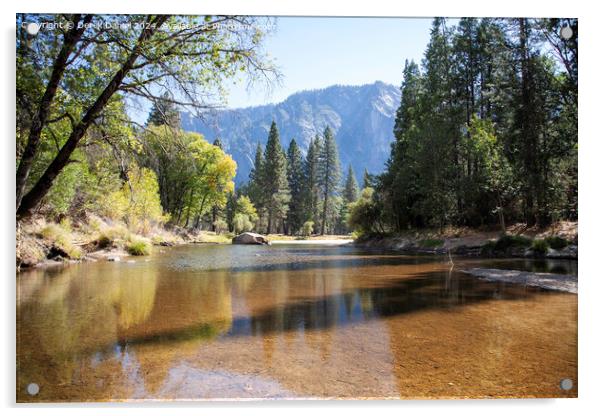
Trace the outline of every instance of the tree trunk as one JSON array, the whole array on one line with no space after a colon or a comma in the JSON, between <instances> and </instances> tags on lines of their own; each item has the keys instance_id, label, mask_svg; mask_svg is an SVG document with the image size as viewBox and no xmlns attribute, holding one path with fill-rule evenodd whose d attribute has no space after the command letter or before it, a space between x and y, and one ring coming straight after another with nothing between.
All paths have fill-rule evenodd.
<instances>
[{"instance_id":1,"label":"tree trunk","mask_svg":"<svg viewBox=\"0 0 602 416\"><path fill-rule=\"evenodd\" d=\"M80 39L85 29L85 24L90 22L94 15L86 15L83 20L84 27L78 27L81 19L81 15L77 14L73 16L73 28L66 33L64 37L64 42L54 62L52 72L44 93L41 99L39 106L33 119L26 146L21 156L20 162L16 174L16 206L18 210L21 204L27 180L28 180L32 165L38 149L42 131L46 124L51 110L51 105L57 92L58 86L66 69L68 60L76 45Z\"/></svg>"},{"instance_id":2,"label":"tree trunk","mask_svg":"<svg viewBox=\"0 0 602 416\"><path fill-rule=\"evenodd\" d=\"M506 235L506 228L505 219L502 202L501 203L501 198L498 197L498 213L500 226L502 235Z\"/></svg>"},{"instance_id":3,"label":"tree trunk","mask_svg":"<svg viewBox=\"0 0 602 416\"><path fill-rule=\"evenodd\" d=\"M90 126L106 106L109 100L118 89L126 76L143 50L143 45L167 19L170 16L164 15L160 15L154 23L157 25L149 25L145 26L137 41L136 45L122 66L115 74L109 83L94 103L87 111L81 121L75 126L66 142L60 150L55 158L34 186L22 199L20 204L17 209L17 218L21 219L30 216L33 211L40 203L50 189L55 179L67 164L70 157L85 134Z\"/></svg>"},{"instance_id":4,"label":"tree trunk","mask_svg":"<svg viewBox=\"0 0 602 416\"><path fill-rule=\"evenodd\" d=\"M325 235L325 227L327 215L328 201L328 187L327 189L324 196L324 204L322 218L321 231L321 235Z\"/></svg>"},{"instance_id":5,"label":"tree trunk","mask_svg":"<svg viewBox=\"0 0 602 416\"><path fill-rule=\"evenodd\" d=\"M190 217L190 213L193 197L193 189L191 188L189 195L189 202L187 208L187 212L185 224L185 228L188 228Z\"/></svg>"}]
</instances>

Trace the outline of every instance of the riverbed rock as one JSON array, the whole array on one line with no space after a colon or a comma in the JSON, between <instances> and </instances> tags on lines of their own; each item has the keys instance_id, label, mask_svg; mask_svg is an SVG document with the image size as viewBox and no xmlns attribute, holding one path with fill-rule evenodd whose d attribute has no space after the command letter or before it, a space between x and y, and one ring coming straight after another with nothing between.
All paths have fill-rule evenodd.
<instances>
[{"instance_id":1,"label":"riverbed rock","mask_svg":"<svg viewBox=\"0 0 602 416\"><path fill-rule=\"evenodd\" d=\"M564 248L559 250L549 249L546 257L554 259L567 259L576 260L578 257L578 245L569 245Z\"/></svg>"},{"instance_id":2,"label":"riverbed rock","mask_svg":"<svg viewBox=\"0 0 602 416\"><path fill-rule=\"evenodd\" d=\"M263 245L270 245L266 237L262 235L250 232L246 232L236 236L232 240L232 244L240 244Z\"/></svg>"},{"instance_id":3,"label":"riverbed rock","mask_svg":"<svg viewBox=\"0 0 602 416\"><path fill-rule=\"evenodd\" d=\"M486 269L484 268L475 268L467 270L460 270L463 272L477 277L487 281L498 281L528 286L532 286L552 290L562 291L572 293L578 293L578 279L576 275L531 272L514 270Z\"/></svg>"}]
</instances>

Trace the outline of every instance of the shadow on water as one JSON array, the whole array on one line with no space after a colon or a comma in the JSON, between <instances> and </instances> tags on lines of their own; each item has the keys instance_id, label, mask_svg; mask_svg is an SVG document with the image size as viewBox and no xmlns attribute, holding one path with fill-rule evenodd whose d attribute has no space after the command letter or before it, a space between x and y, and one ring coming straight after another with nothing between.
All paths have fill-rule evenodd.
<instances>
[{"instance_id":1,"label":"shadow on water","mask_svg":"<svg viewBox=\"0 0 602 416\"><path fill-rule=\"evenodd\" d=\"M298 332L329 329L376 319L380 319L429 310L451 311L467 305L494 300L521 300L530 298L535 294L554 293L543 289L531 288L499 282L485 282L462 273L428 272L390 281L386 284L373 287L359 287L336 294L298 299L252 313L247 316L234 318L228 331L219 336L225 337L238 336L257 336L271 333ZM145 344L175 342L184 340L213 338L217 335L209 330L206 324L176 330L146 335L142 337L121 339L122 344Z\"/></svg>"}]
</instances>

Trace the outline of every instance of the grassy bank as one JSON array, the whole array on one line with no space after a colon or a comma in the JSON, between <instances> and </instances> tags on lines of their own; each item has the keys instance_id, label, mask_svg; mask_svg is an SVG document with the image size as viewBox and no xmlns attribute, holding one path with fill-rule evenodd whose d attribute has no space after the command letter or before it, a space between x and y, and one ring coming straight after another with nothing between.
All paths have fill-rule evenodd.
<instances>
[{"instance_id":1,"label":"grassy bank","mask_svg":"<svg viewBox=\"0 0 602 416\"><path fill-rule=\"evenodd\" d=\"M69 219L65 219L58 223L49 221L42 218L36 218L18 225L17 232L16 263L18 269L63 262L73 262L85 260L109 259L124 256L142 256L151 254L155 246L170 246L188 243L203 243L222 244L231 242L232 235L201 231L193 233L182 229L169 229L157 226L147 229L143 232L134 232L123 223L92 216L85 221L74 223Z\"/></svg>"}]
</instances>

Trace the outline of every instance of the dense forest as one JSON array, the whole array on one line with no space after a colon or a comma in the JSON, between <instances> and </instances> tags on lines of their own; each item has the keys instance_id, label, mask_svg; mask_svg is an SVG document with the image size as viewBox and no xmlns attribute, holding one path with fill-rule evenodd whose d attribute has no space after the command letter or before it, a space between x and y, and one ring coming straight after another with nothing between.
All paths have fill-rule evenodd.
<instances>
[{"instance_id":1,"label":"dense forest","mask_svg":"<svg viewBox=\"0 0 602 416\"><path fill-rule=\"evenodd\" d=\"M250 181L231 197L236 199L238 195L249 198L258 212L253 218L257 229L268 234L275 232L293 235L330 234L346 234L350 231L347 225L347 213L357 200L359 191L353 170L350 165L344 179L339 162L337 145L331 129L327 126L322 135L317 135L311 142L307 153L304 158L296 142L292 140L286 153L282 148L277 125L273 122L271 126L265 150L258 143L254 163L254 167L250 174Z\"/></svg>"},{"instance_id":2,"label":"dense forest","mask_svg":"<svg viewBox=\"0 0 602 416\"><path fill-rule=\"evenodd\" d=\"M507 224L519 222L543 227L561 219L577 220L577 21L572 19L483 19L463 18L453 27L444 19L438 18L433 21L430 40L420 67L414 62L407 62L403 71L402 96L394 129L395 141L384 173L377 176L369 189L365 189L349 220L354 229L367 233L399 232L410 229L456 225L475 227L498 224L503 233Z\"/></svg>"},{"instance_id":3,"label":"dense forest","mask_svg":"<svg viewBox=\"0 0 602 416\"><path fill-rule=\"evenodd\" d=\"M199 116L225 103L225 83L243 77L272 84L281 75L263 51L264 19L248 17L202 16L21 15L17 16L16 209L18 227L39 218L62 227L35 231L60 242L72 224L96 229L120 223L127 230L122 237L130 242L165 228L238 232L252 230L293 235L390 233L427 227L440 228L448 225L505 227L515 222L544 226L560 219L577 219L577 21L569 19L462 19L456 20L434 19L430 39L421 66L410 61L403 67L400 103L393 133L395 138L385 170L381 174L365 172L361 192L352 168L341 169L334 133L329 126L312 141L305 155L293 139L287 150L282 147L277 125L272 122L265 150L259 143L248 182L234 190L235 162L223 149L219 139L210 142L199 134L183 131L180 122L181 111L195 111ZM142 102L151 103L147 121L137 123L129 114ZM24 22L37 22L41 30L31 35Z\"/></svg>"}]
</instances>

